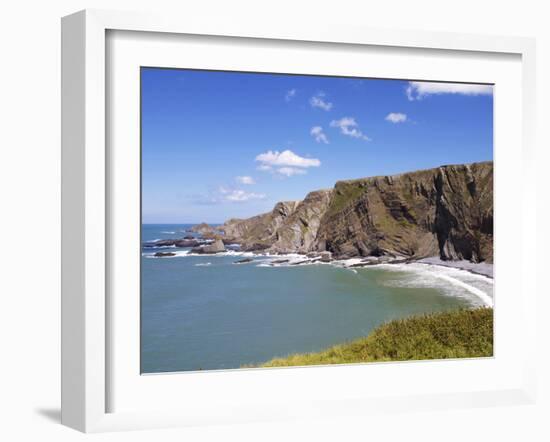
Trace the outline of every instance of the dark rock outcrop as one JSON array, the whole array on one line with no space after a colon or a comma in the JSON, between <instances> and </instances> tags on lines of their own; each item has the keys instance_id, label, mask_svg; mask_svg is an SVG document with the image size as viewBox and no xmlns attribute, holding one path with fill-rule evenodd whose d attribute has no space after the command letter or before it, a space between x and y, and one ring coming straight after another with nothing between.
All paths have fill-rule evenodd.
<instances>
[{"instance_id":1,"label":"dark rock outcrop","mask_svg":"<svg viewBox=\"0 0 550 442\"><path fill-rule=\"evenodd\" d=\"M194 239L168 239L166 240L161 240L153 242L145 243L144 246L145 248L164 247L179 247L183 248L188 247L197 247L205 242L200 240Z\"/></svg>"},{"instance_id":2,"label":"dark rock outcrop","mask_svg":"<svg viewBox=\"0 0 550 442\"><path fill-rule=\"evenodd\" d=\"M157 252L153 255L156 257L171 257L176 255L175 253L171 252Z\"/></svg>"}]
</instances>

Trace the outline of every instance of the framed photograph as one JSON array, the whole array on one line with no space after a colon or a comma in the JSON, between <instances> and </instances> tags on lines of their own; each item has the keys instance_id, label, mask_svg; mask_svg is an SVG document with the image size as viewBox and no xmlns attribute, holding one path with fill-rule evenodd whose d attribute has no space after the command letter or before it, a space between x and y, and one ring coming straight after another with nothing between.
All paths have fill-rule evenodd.
<instances>
[{"instance_id":1,"label":"framed photograph","mask_svg":"<svg viewBox=\"0 0 550 442\"><path fill-rule=\"evenodd\" d=\"M530 39L345 28L287 27L256 23L226 23L103 11L85 11L63 18L63 44L62 422L84 432L351 415L433 408L453 408L532 402L534 394L534 269L527 265L535 243L535 191L516 185L517 173L528 176L533 166L534 44Z\"/></svg>"}]
</instances>

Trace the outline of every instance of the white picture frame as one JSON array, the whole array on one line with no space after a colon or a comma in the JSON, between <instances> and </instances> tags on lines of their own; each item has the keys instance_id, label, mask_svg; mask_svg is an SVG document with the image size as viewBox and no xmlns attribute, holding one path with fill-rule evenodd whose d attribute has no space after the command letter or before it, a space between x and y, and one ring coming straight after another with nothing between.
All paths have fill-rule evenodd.
<instances>
[{"instance_id":1,"label":"white picture frame","mask_svg":"<svg viewBox=\"0 0 550 442\"><path fill-rule=\"evenodd\" d=\"M451 393L437 390L421 395L380 395L375 398L361 395L352 398L335 395L322 399L269 406L235 401L235 408L226 413L199 408L193 412L156 407L156 411L109 411L108 397L111 389L109 370L113 357L107 336L111 317L109 300L108 245L112 239L107 224L112 201L109 194L106 120L108 116L106 74L107 52L106 37L108 31L133 31L180 35L231 37L291 42L332 43L357 46L375 46L379 48L428 49L446 51L467 51L481 56L485 53L517 55L521 59L521 145L517 149L522 161L522 172L527 177L534 168L535 45L532 39L407 31L394 31L333 26L300 26L245 22L218 23L189 17L175 17L93 10L86 10L63 18L62 25L62 351L62 423L84 432L257 421L319 416L355 415L381 409L389 412L403 410L497 405L507 403L530 403L535 399L534 348L523 348L521 380L502 387ZM535 233L535 192L523 190L522 194L522 248L518 254L521 261L522 315L519 320L527 335L534 334L536 279L525 258L534 254L535 241L527 239ZM239 377L252 379L258 371L241 371ZM273 377L285 370L269 370ZM208 383L208 374L202 374L202 382Z\"/></svg>"}]
</instances>

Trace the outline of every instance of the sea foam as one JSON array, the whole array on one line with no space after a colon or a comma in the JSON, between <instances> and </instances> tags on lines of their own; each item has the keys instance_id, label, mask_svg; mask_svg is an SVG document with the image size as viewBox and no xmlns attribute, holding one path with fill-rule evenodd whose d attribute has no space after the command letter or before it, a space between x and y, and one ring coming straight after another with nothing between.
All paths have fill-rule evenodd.
<instances>
[{"instance_id":1,"label":"sea foam","mask_svg":"<svg viewBox=\"0 0 550 442\"><path fill-rule=\"evenodd\" d=\"M380 268L391 271L404 272L407 277L391 279L383 282L386 285L396 287L408 287L437 288L449 295L461 297L469 300L472 304L477 305L493 306L493 279L482 275L474 274L466 270L435 265L415 263L407 264L379 264L368 268Z\"/></svg>"}]
</instances>

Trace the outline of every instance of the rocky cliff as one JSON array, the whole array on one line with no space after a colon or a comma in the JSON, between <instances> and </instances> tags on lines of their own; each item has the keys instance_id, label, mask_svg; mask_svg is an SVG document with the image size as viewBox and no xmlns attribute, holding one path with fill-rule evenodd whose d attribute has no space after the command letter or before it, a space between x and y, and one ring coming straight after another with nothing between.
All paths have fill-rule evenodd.
<instances>
[{"instance_id":1,"label":"rocky cliff","mask_svg":"<svg viewBox=\"0 0 550 442\"><path fill-rule=\"evenodd\" d=\"M330 203L332 194L332 190L321 190L308 193L304 200L298 203L293 211L277 231L275 240L271 247L272 250L283 253L290 252L306 253L313 250L317 250L316 245L317 234L321 225L321 221Z\"/></svg>"},{"instance_id":2,"label":"rocky cliff","mask_svg":"<svg viewBox=\"0 0 550 442\"><path fill-rule=\"evenodd\" d=\"M337 182L333 189L310 192L303 201L278 203L271 212L243 220L228 220L222 228L226 236L240 243L245 250L268 249L273 252L297 252L302 253L328 251L336 258L379 256L415 259L430 256L438 256L445 260L465 259L474 262L493 261L493 162L484 162L465 165L454 165L390 176L384 176Z\"/></svg>"},{"instance_id":3,"label":"rocky cliff","mask_svg":"<svg viewBox=\"0 0 550 442\"><path fill-rule=\"evenodd\" d=\"M278 239L277 233L283 226L289 216L293 213L300 202L296 201L278 202L272 211L246 219L231 219L225 222L220 229L224 232L225 236L233 239L241 244L242 249L247 250L260 250L270 248Z\"/></svg>"}]
</instances>

